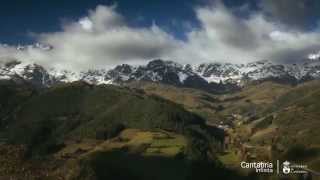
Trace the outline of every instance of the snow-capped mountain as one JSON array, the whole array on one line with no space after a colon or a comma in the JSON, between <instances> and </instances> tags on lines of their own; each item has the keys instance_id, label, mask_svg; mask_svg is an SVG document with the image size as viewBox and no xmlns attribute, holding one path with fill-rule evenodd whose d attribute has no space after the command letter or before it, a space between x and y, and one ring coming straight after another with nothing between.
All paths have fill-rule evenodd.
<instances>
[{"instance_id":1,"label":"snow-capped mountain","mask_svg":"<svg viewBox=\"0 0 320 180\"><path fill-rule=\"evenodd\" d=\"M308 59L299 64L276 64L266 60L248 63L249 64L241 64L219 63L214 63L202 64L196 67L195 70L200 76L204 78L209 82L217 82L215 83L224 82L222 83L229 82L234 83L241 84L248 80L250 81L272 79L294 81L298 82L311 79L316 79L320 78L320 60L310 60Z\"/></svg>"},{"instance_id":2,"label":"snow-capped mountain","mask_svg":"<svg viewBox=\"0 0 320 180\"><path fill-rule=\"evenodd\" d=\"M139 80L159 82L176 85L183 85L189 78L195 76L199 76L194 72L186 69L181 65L177 63L170 61L154 60L149 62L146 66L139 66L135 67L125 64L117 66L113 69L108 72L107 77L114 82L119 82L135 80Z\"/></svg>"},{"instance_id":3,"label":"snow-capped mountain","mask_svg":"<svg viewBox=\"0 0 320 180\"><path fill-rule=\"evenodd\" d=\"M54 76L53 76L43 67L39 65L35 64L31 64L23 63L16 61L11 61L1 65L0 63L0 80L8 80L23 81L27 81L38 86L50 86L58 82L59 81L56 81Z\"/></svg>"},{"instance_id":4,"label":"snow-capped mountain","mask_svg":"<svg viewBox=\"0 0 320 180\"><path fill-rule=\"evenodd\" d=\"M266 60L254 62L246 64L216 63L205 63L193 66L188 64L182 65L171 61L157 60L151 61L145 65L133 66L125 64L119 65L112 69L108 70L104 69L96 70L91 70L80 72L75 72L64 70L48 69L36 64L28 64L15 61L10 61L6 63L0 64L0 79L7 79L27 81L39 86L48 87L58 83L64 83L82 80L94 84L120 84L132 81L150 81L157 82L179 86L197 88L208 90L225 88L227 84L229 89L244 85L245 83L253 81L260 81L269 79L289 83L297 83L307 80L320 78L320 59L308 59L299 64L277 64Z\"/></svg>"}]
</instances>

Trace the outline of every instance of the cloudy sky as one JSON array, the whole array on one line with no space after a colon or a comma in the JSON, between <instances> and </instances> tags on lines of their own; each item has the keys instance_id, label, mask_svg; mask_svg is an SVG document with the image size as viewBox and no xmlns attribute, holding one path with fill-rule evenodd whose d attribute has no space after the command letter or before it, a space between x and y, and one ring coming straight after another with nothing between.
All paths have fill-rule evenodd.
<instances>
[{"instance_id":1,"label":"cloudy sky","mask_svg":"<svg viewBox=\"0 0 320 180\"><path fill-rule=\"evenodd\" d=\"M38 0L31 0L26 3L15 0L11 0L0 7L0 19L2 23L0 30L0 61L16 58L22 61L35 62L46 66L79 70L91 68L109 68L115 65L124 63L135 64L142 64L152 59L159 58L173 60L177 62L196 64L203 62L220 62L243 63L266 59L277 62L294 63L320 51L320 0L241 0L237 1L229 0L195 0L191 1L173 0L150 0L122 0L114 1L92 0L75 2L58 0L48 3ZM54 49L47 51L31 48L21 51L15 50L18 44L30 44L36 42L51 45Z\"/></svg>"}]
</instances>

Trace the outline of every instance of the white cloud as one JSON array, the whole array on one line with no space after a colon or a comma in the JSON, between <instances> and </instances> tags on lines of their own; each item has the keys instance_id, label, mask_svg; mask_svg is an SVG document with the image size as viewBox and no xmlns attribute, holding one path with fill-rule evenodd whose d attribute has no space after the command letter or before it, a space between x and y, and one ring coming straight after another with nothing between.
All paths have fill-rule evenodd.
<instances>
[{"instance_id":1,"label":"white cloud","mask_svg":"<svg viewBox=\"0 0 320 180\"><path fill-rule=\"evenodd\" d=\"M62 32L46 33L37 35L38 41L44 44L49 44L53 46L52 51L42 51L38 49L28 49L22 52L14 51L14 47L10 47L3 48L4 54L28 61L33 61L48 66L71 69L82 70L92 68L109 68L112 66L123 63L138 63L155 58L168 58L171 53L180 46L181 42L165 32L156 25L146 28L132 28L127 25L124 18L116 12L114 6L109 7L105 6L99 6L94 10L89 11L88 17L84 17L77 21L64 25Z\"/></svg>"},{"instance_id":2,"label":"white cloud","mask_svg":"<svg viewBox=\"0 0 320 180\"><path fill-rule=\"evenodd\" d=\"M287 29L286 27L281 24L270 21L261 13L256 13L252 14L246 19L237 17L228 9L221 4L217 3L210 7L200 8L196 10L197 16L201 23L202 27L189 33L188 36L188 42L186 43L184 52L187 52L186 57L192 57L201 61L206 61L210 60L219 61L225 61L237 63L240 63L265 59L286 62L298 60L307 57L309 53L320 49L320 32L305 32Z\"/></svg>"},{"instance_id":3,"label":"white cloud","mask_svg":"<svg viewBox=\"0 0 320 180\"><path fill-rule=\"evenodd\" d=\"M79 24L81 25L84 30L91 31L93 27L92 21L87 17L83 18L79 20Z\"/></svg>"},{"instance_id":4,"label":"white cloud","mask_svg":"<svg viewBox=\"0 0 320 180\"><path fill-rule=\"evenodd\" d=\"M300 59L306 57L312 52L318 52L320 49L320 32L316 31L312 32L306 32L288 29L281 24L267 20L263 14L258 12L252 14L246 19L235 16L230 9L228 9L221 4L217 3L210 6L198 8L196 10L196 14L201 26L200 28L190 28L186 41L179 40L167 33L155 24L149 27L141 28L134 28L129 26L124 17L117 13L114 6L99 6L94 10L89 11L88 16L81 18L77 21L64 25L63 30L59 32L39 34L37 36L39 42L52 45L54 48L50 51L42 51L30 48L21 52L16 51L14 47L0 47L0 57L13 57L27 61L33 61L48 66L52 66L62 68L81 70L91 68L108 68L115 65L125 63L129 63L133 64L140 63L156 58L171 59L183 63L196 63L214 61L224 61L236 63L240 63L265 59L288 62Z\"/></svg>"}]
</instances>

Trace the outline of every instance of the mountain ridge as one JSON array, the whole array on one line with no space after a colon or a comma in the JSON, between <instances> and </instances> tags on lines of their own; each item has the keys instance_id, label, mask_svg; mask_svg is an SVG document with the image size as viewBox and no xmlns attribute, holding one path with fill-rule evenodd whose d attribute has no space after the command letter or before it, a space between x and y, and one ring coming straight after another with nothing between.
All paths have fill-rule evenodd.
<instances>
[{"instance_id":1,"label":"mountain ridge","mask_svg":"<svg viewBox=\"0 0 320 180\"><path fill-rule=\"evenodd\" d=\"M65 70L50 68L47 69L40 65L33 63L25 63L15 60L0 64L0 80L6 80L21 79L32 83L42 87L49 87L56 84L78 81L85 81L92 84L121 84L133 81L147 81L156 82L178 86L209 90L225 89L229 89L233 90L243 86L248 83L256 81L272 80L292 84L297 84L306 81L320 78L320 60L306 60L299 64L279 64L266 60L258 61L245 64L217 63L204 63L197 65L184 64L184 65L171 61L157 59L148 62L146 65L140 65L136 66L125 64L119 65L111 69L90 69L86 71L76 72Z\"/></svg>"}]
</instances>

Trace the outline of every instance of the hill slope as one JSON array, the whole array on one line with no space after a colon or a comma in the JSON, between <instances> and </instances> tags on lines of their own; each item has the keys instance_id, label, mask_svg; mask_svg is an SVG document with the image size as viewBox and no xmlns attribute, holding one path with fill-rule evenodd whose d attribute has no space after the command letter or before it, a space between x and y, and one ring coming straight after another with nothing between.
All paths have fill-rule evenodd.
<instances>
[{"instance_id":1,"label":"hill slope","mask_svg":"<svg viewBox=\"0 0 320 180\"><path fill-rule=\"evenodd\" d=\"M4 154L0 159L3 164L0 168L0 177L10 177L27 178L36 177L43 179L46 174L54 178L63 176L68 179L63 173L66 168L77 173L71 177L87 177L84 179L103 179L107 177L121 177L109 172L101 171L101 167L114 167L115 172L133 172L134 177L149 178L157 174L157 168L164 168L161 177L174 178L173 169L178 168L181 173L190 172L196 165L192 162L199 163L202 168L192 171L193 174L186 174L179 179L185 179L206 174L210 177L238 177L238 175L222 167L215 158L215 153L220 151L224 136L224 132L217 128L206 126L204 119L186 110L180 105L154 95L147 94L140 90L109 85L94 86L81 81L68 84L63 84L46 89L42 89L26 96L12 108L1 129L1 136L9 139L6 143L0 143L0 148ZM27 86L16 85L17 89L10 89L11 96L7 100L20 97L20 92L29 92ZM143 174L134 167L149 168L149 174ZM132 128L136 129L132 136L123 134L132 134ZM124 165L126 161L131 161L129 165ZM151 167L154 163L159 165ZM95 172L93 177L90 172ZM213 170L218 172L212 174ZM82 173L89 173L84 176Z\"/></svg>"},{"instance_id":2,"label":"hill slope","mask_svg":"<svg viewBox=\"0 0 320 180\"><path fill-rule=\"evenodd\" d=\"M111 86L94 86L81 82L70 84L57 86L41 92L38 96L33 96L24 103L19 110L12 115L6 130L12 142L29 144L33 147L44 147L43 151L48 151L47 147L58 145L62 143L66 140L71 140L87 138L107 139L117 134L117 132L125 128L153 129L154 128L164 129L180 133L184 132L187 126L194 125L204 126L204 120L198 116L190 113L185 110L180 106L176 104L158 97L145 95L142 91L133 91L129 89Z\"/></svg>"}]
</instances>

